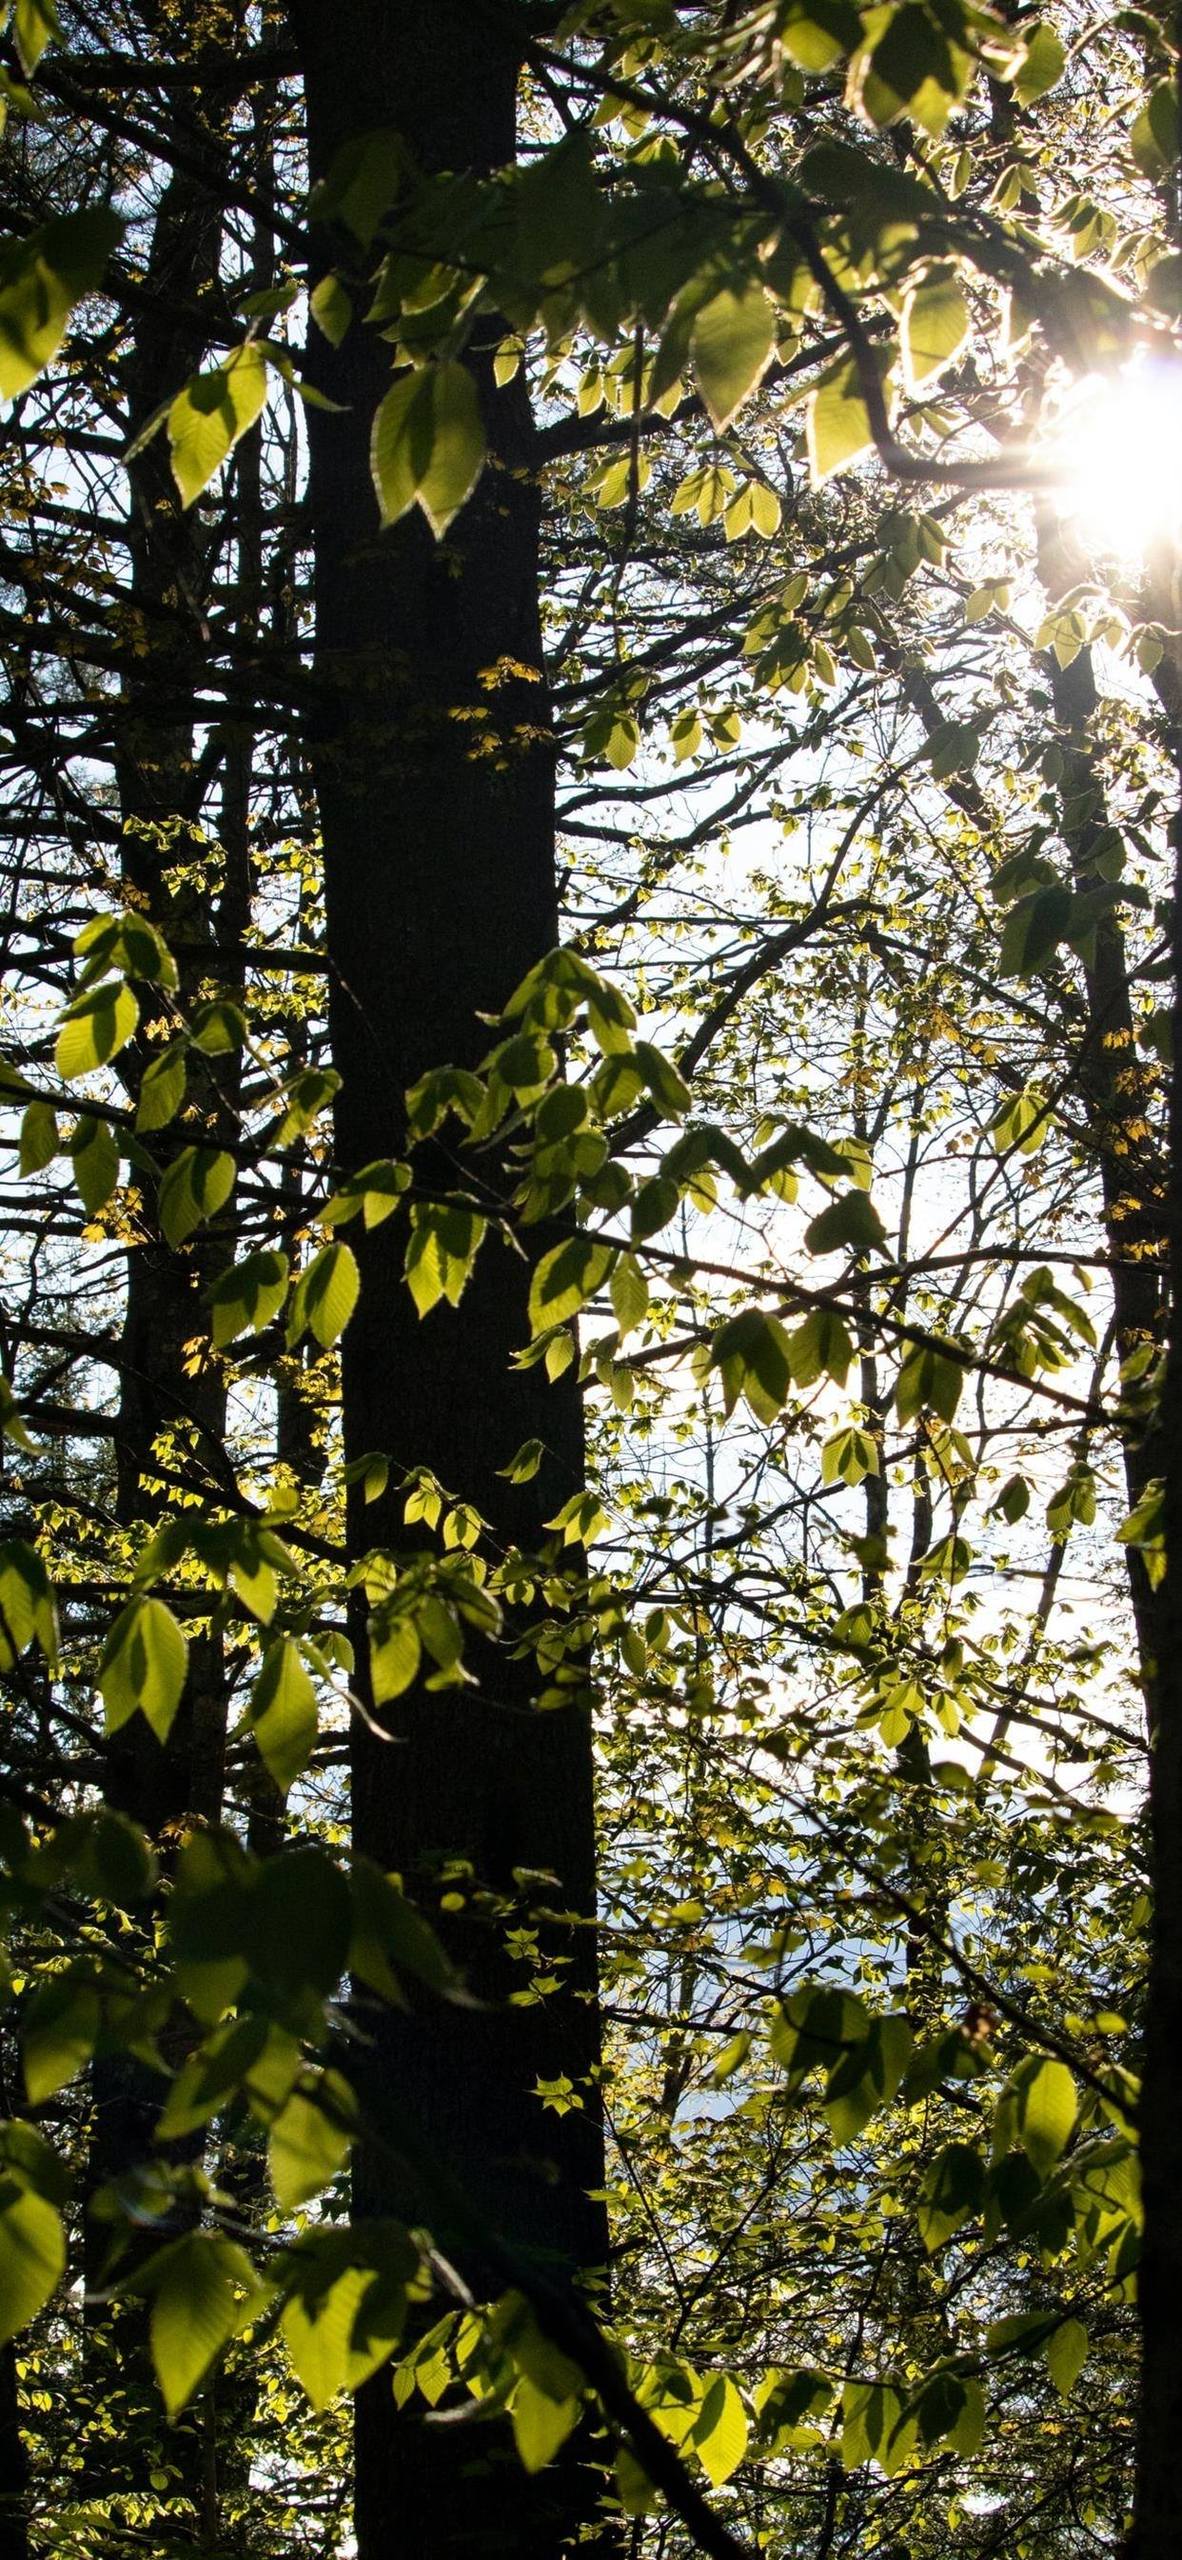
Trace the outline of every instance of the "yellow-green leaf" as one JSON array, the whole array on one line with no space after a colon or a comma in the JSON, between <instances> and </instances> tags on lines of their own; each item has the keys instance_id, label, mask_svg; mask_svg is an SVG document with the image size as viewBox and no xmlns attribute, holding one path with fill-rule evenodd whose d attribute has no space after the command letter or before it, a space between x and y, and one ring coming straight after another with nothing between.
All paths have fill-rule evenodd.
<instances>
[{"instance_id":1,"label":"yellow-green leaf","mask_svg":"<svg viewBox=\"0 0 1182 2560\"><path fill-rule=\"evenodd\" d=\"M901 334L905 378L909 388L916 389L940 375L959 354L969 334L969 313L962 290L953 276L927 280L909 293L904 304Z\"/></svg>"},{"instance_id":2,"label":"yellow-green leaf","mask_svg":"<svg viewBox=\"0 0 1182 2560\"><path fill-rule=\"evenodd\" d=\"M183 506L188 507L203 493L230 452L258 418L267 398L268 371L266 354L260 344L251 341L235 349L215 367L193 376L171 402L167 417L172 470Z\"/></svg>"},{"instance_id":3,"label":"yellow-green leaf","mask_svg":"<svg viewBox=\"0 0 1182 2560\"><path fill-rule=\"evenodd\" d=\"M198 1226L216 1214L229 1197L235 1178L235 1160L228 1152L188 1146L166 1169L159 1187L159 1218L166 1241L175 1247L185 1242Z\"/></svg>"},{"instance_id":4,"label":"yellow-green leaf","mask_svg":"<svg viewBox=\"0 0 1182 2560\"><path fill-rule=\"evenodd\" d=\"M764 285L754 280L738 291L726 287L703 305L694 318L690 334L690 345L699 391L716 430L724 428L760 380L774 351L776 332L774 305Z\"/></svg>"},{"instance_id":5,"label":"yellow-green leaf","mask_svg":"<svg viewBox=\"0 0 1182 2560\"><path fill-rule=\"evenodd\" d=\"M66 2248L61 2215L46 2197L15 2185L6 2177L0 2187L0 2345L5 2343L28 2325L45 2305L65 2272Z\"/></svg>"},{"instance_id":6,"label":"yellow-green leaf","mask_svg":"<svg viewBox=\"0 0 1182 2560\"><path fill-rule=\"evenodd\" d=\"M295 1639L288 1635L268 1647L253 1692L249 1714L250 1725L268 1771L281 1792L285 1794L308 1763L316 1742L318 1719L316 1691Z\"/></svg>"},{"instance_id":7,"label":"yellow-green leaf","mask_svg":"<svg viewBox=\"0 0 1182 2560\"><path fill-rule=\"evenodd\" d=\"M474 488L484 462L486 442L475 379L466 366L451 362L431 365L400 376L375 413L371 444L372 471L384 525L398 521L417 501L437 537L445 533Z\"/></svg>"},{"instance_id":8,"label":"yellow-green leaf","mask_svg":"<svg viewBox=\"0 0 1182 2560\"><path fill-rule=\"evenodd\" d=\"M57 1070L64 1081L71 1081L108 1061L128 1042L137 1027L140 1011L132 989L121 980L111 980L87 989L66 1008L56 1040L55 1055Z\"/></svg>"},{"instance_id":9,"label":"yellow-green leaf","mask_svg":"<svg viewBox=\"0 0 1182 2560\"><path fill-rule=\"evenodd\" d=\"M107 1733L117 1731L137 1709L141 1710L161 1742L166 1739L181 1700L187 1671L188 1645L184 1633L165 1603L155 1598L138 1597L123 1609L109 1635L99 1666L98 1684L105 1703Z\"/></svg>"},{"instance_id":10,"label":"yellow-green leaf","mask_svg":"<svg viewBox=\"0 0 1182 2560\"><path fill-rule=\"evenodd\" d=\"M317 2079L315 2092L296 2089L273 2122L268 2141L268 2162L277 2202L286 2213L328 2186L349 2155L353 2136L345 2119L352 2119L353 2105L350 2086L336 2071L326 2070Z\"/></svg>"}]
</instances>

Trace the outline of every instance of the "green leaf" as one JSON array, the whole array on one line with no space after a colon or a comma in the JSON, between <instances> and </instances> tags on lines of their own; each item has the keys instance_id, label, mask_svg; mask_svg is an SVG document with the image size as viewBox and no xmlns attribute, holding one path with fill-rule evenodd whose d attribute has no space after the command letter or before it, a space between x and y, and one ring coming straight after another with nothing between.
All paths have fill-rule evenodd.
<instances>
[{"instance_id":1,"label":"green leaf","mask_svg":"<svg viewBox=\"0 0 1182 2560\"><path fill-rule=\"evenodd\" d=\"M879 1216L866 1192L859 1187L849 1189L833 1201L810 1223L805 1234L805 1244L810 1253L819 1255L845 1249L860 1255L885 1248L886 1238Z\"/></svg>"},{"instance_id":2,"label":"green leaf","mask_svg":"<svg viewBox=\"0 0 1182 2560\"><path fill-rule=\"evenodd\" d=\"M720 1370L726 1412L731 1413L741 1393L759 1421L773 1423L783 1406L793 1377L789 1339L781 1322L757 1309L749 1309L717 1328L710 1345L710 1367Z\"/></svg>"},{"instance_id":3,"label":"green leaf","mask_svg":"<svg viewBox=\"0 0 1182 2560\"><path fill-rule=\"evenodd\" d=\"M405 1693L417 1678L421 1661L421 1642L413 1619L403 1611L390 1608L378 1610L369 1622L370 1673L375 1704L382 1705Z\"/></svg>"},{"instance_id":4,"label":"green leaf","mask_svg":"<svg viewBox=\"0 0 1182 2560\"><path fill-rule=\"evenodd\" d=\"M805 1389L823 1375L831 1376L839 1386L844 1386L853 1354L852 1338L843 1320L833 1309L817 1308L786 1338L793 1384Z\"/></svg>"},{"instance_id":5,"label":"green leaf","mask_svg":"<svg viewBox=\"0 0 1182 2560\"><path fill-rule=\"evenodd\" d=\"M1089 2336L1086 2328L1078 2319L1070 2318L1061 2322L1047 2343L1045 2352L1048 2369L1056 2389L1064 2399L1069 2396L1085 2362L1089 2349Z\"/></svg>"},{"instance_id":6,"label":"green leaf","mask_svg":"<svg viewBox=\"0 0 1182 2560\"><path fill-rule=\"evenodd\" d=\"M300 1276L292 1296L287 1332L288 1344L294 1343L309 1329L325 1349L332 1346L350 1321L360 1295L360 1274L356 1259L349 1245L335 1240L319 1249Z\"/></svg>"},{"instance_id":7,"label":"green leaf","mask_svg":"<svg viewBox=\"0 0 1182 2560\"><path fill-rule=\"evenodd\" d=\"M354 317L353 303L340 277L332 271L321 278L309 297L309 310L317 326L335 348L341 345Z\"/></svg>"},{"instance_id":8,"label":"green leaf","mask_svg":"<svg viewBox=\"0 0 1182 2560\"><path fill-rule=\"evenodd\" d=\"M206 489L235 445L257 420L266 402L268 383L267 357L261 345L252 341L235 349L214 368L193 376L172 401L167 414L172 472L184 507L190 506Z\"/></svg>"},{"instance_id":9,"label":"green leaf","mask_svg":"<svg viewBox=\"0 0 1182 2560\"><path fill-rule=\"evenodd\" d=\"M329 2185L349 2156L355 2107L351 2088L340 2074L330 2069L318 2074L313 2090L296 2089L275 2119L268 2138L268 2163L276 2198L281 2210L288 2213Z\"/></svg>"},{"instance_id":10,"label":"green leaf","mask_svg":"<svg viewBox=\"0 0 1182 2560\"><path fill-rule=\"evenodd\" d=\"M73 2080L89 2063L97 2040L101 2007L93 1982L65 1972L42 1981L22 2015L21 2030L23 2065L29 2103L36 2106Z\"/></svg>"},{"instance_id":11,"label":"green leaf","mask_svg":"<svg viewBox=\"0 0 1182 2560\"><path fill-rule=\"evenodd\" d=\"M55 1044L56 1069L64 1081L71 1081L105 1063L121 1049L133 1035L139 1021L139 1007L131 988L118 979L84 990L65 1010Z\"/></svg>"},{"instance_id":12,"label":"green leaf","mask_svg":"<svg viewBox=\"0 0 1182 2560\"><path fill-rule=\"evenodd\" d=\"M432 364L399 377L376 411L372 432L371 463L383 524L394 524L417 502L438 538L447 530L472 492L484 463L486 443L475 378L463 363Z\"/></svg>"},{"instance_id":13,"label":"green leaf","mask_svg":"<svg viewBox=\"0 0 1182 2560\"><path fill-rule=\"evenodd\" d=\"M28 1105L22 1117L19 1152L19 1168L22 1178L26 1178L45 1168L56 1156L58 1145L58 1127L55 1113L50 1105L44 1102L33 1101Z\"/></svg>"},{"instance_id":14,"label":"green leaf","mask_svg":"<svg viewBox=\"0 0 1182 2560\"><path fill-rule=\"evenodd\" d=\"M775 307L763 283L751 281L738 290L724 288L699 309L692 324L689 340L699 391L716 430L724 428L762 377L776 345Z\"/></svg>"},{"instance_id":15,"label":"green leaf","mask_svg":"<svg viewBox=\"0 0 1182 2560\"><path fill-rule=\"evenodd\" d=\"M526 2473L535 2474L549 2463L570 2435L578 2421L582 2404L580 2395L558 2400L537 2385L528 2374L522 2374L516 2384L510 2404L510 2415L517 2452Z\"/></svg>"},{"instance_id":16,"label":"green leaf","mask_svg":"<svg viewBox=\"0 0 1182 2560\"><path fill-rule=\"evenodd\" d=\"M118 1145L109 1122L85 1114L79 1121L70 1149L74 1180L88 1215L93 1217L102 1209L115 1191L118 1181L120 1157Z\"/></svg>"},{"instance_id":17,"label":"green leaf","mask_svg":"<svg viewBox=\"0 0 1182 2560\"><path fill-rule=\"evenodd\" d=\"M721 2487L734 2473L746 2454L749 2432L746 2410L736 2385L729 2376L717 2375L710 2382L700 2410L688 2438L715 2488Z\"/></svg>"},{"instance_id":18,"label":"green leaf","mask_svg":"<svg viewBox=\"0 0 1182 2560\"><path fill-rule=\"evenodd\" d=\"M349 1950L349 1970L398 2005L404 2004L398 1975L408 1973L441 1997L456 1995L456 1980L442 1946L429 1924L399 1890L397 1884L368 1859L356 1859L349 1878L353 1907L353 1930Z\"/></svg>"},{"instance_id":19,"label":"green leaf","mask_svg":"<svg viewBox=\"0 0 1182 2560\"><path fill-rule=\"evenodd\" d=\"M38 2315L60 2282L66 2268L66 2242L61 2216L50 2199L18 2184L9 2174L0 2175L0 2346L15 2336Z\"/></svg>"},{"instance_id":20,"label":"green leaf","mask_svg":"<svg viewBox=\"0 0 1182 2560\"><path fill-rule=\"evenodd\" d=\"M461 1202L415 1204L411 1212L411 1225L405 1260L406 1279L420 1316L425 1317L442 1297L454 1307L460 1302L486 1231L486 1221Z\"/></svg>"},{"instance_id":21,"label":"green leaf","mask_svg":"<svg viewBox=\"0 0 1182 2560\"><path fill-rule=\"evenodd\" d=\"M1015 78L1014 91L1020 105L1027 108L1057 85L1066 67L1066 53L1058 34L1044 22L1038 22L1026 36L1026 53Z\"/></svg>"},{"instance_id":22,"label":"green leaf","mask_svg":"<svg viewBox=\"0 0 1182 2560\"><path fill-rule=\"evenodd\" d=\"M932 1343L913 1345L903 1358L895 1388L895 1406L900 1422L906 1422L925 1410L933 1411L950 1424L954 1419L966 1377L966 1365Z\"/></svg>"},{"instance_id":23,"label":"green leaf","mask_svg":"<svg viewBox=\"0 0 1182 2560\"><path fill-rule=\"evenodd\" d=\"M291 1268L286 1254L275 1248L262 1248L247 1255L209 1289L209 1300L213 1313L212 1329L214 1344L222 1348L247 1331L258 1335L280 1311L286 1298Z\"/></svg>"},{"instance_id":24,"label":"green leaf","mask_svg":"<svg viewBox=\"0 0 1182 2560\"><path fill-rule=\"evenodd\" d=\"M1131 152L1137 167L1146 178L1156 182L1167 176L1177 160L1179 148L1179 115L1177 86L1173 80L1163 80L1155 88L1133 124L1131 136Z\"/></svg>"},{"instance_id":25,"label":"green leaf","mask_svg":"<svg viewBox=\"0 0 1182 2560\"><path fill-rule=\"evenodd\" d=\"M1020 2064L1009 2082L1009 2093L1014 2101L1017 2136L1035 2169L1042 2175L1054 2167L1071 2137L1077 2115L1078 2095L1073 2077L1067 2066L1054 2058L1032 2057Z\"/></svg>"},{"instance_id":26,"label":"green leaf","mask_svg":"<svg viewBox=\"0 0 1182 2560\"><path fill-rule=\"evenodd\" d=\"M280 1792L285 1795L311 1759L319 1729L316 1691L295 1638L285 1635L267 1648L251 1699L248 1721L266 1766Z\"/></svg>"},{"instance_id":27,"label":"green leaf","mask_svg":"<svg viewBox=\"0 0 1182 2560\"><path fill-rule=\"evenodd\" d=\"M186 1241L202 1223L214 1216L228 1200L234 1185L236 1169L234 1157L228 1152L190 1146L184 1149L165 1170L159 1186L158 1205L161 1229L167 1242L176 1248Z\"/></svg>"},{"instance_id":28,"label":"green leaf","mask_svg":"<svg viewBox=\"0 0 1182 2560\"><path fill-rule=\"evenodd\" d=\"M198 2230L187 2233L149 2261L139 2280L152 2296L149 2329L152 2358L169 2417L175 2416L199 2388L232 2336L238 2333L267 2297L245 2252L220 2232Z\"/></svg>"},{"instance_id":29,"label":"green leaf","mask_svg":"<svg viewBox=\"0 0 1182 2560\"><path fill-rule=\"evenodd\" d=\"M178 1040L151 1061L142 1078L136 1115L136 1130L150 1131L164 1127L174 1118L184 1101L187 1087L186 1044Z\"/></svg>"},{"instance_id":30,"label":"green leaf","mask_svg":"<svg viewBox=\"0 0 1182 2560\"><path fill-rule=\"evenodd\" d=\"M912 2040L909 2024L900 2012L872 2019L866 2036L835 2064L827 2079L823 2109L835 2141L841 2145L853 2140L882 2105L889 2102L900 2086L911 2056Z\"/></svg>"},{"instance_id":31,"label":"green leaf","mask_svg":"<svg viewBox=\"0 0 1182 2560\"><path fill-rule=\"evenodd\" d=\"M1058 882L1041 888L1016 902L1007 914L999 956L999 970L1001 977L1029 977L1037 972L1071 930L1073 895L1065 883Z\"/></svg>"},{"instance_id":32,"label":"green leaf","mask_svg":"<svg viewBox=\"0 0 1182 2560\"><path fill-rule=\"evenodd\" d=\"M529 1317L535 1335L568 1320L593 1296L609 1275L615 1256L612 1248L585 1234L570 1238L546 1254L533 1274L529 1297Z\"/></svg>"},{"instance_id":33,"label":"green leaf","mask_svg":"<svg viewBox=\"0 0 1182 2560\"><path fill-rule=\"evenodd\" d=\"M280 2333L296 2374L315 2411L322 2411L344 2388L354 2392L387 2358L400 2337L405 2319L407 2280L417 2271L417 2251L404 2233L395 2225L355 2225L351 2231L312 2233L289 2262L296 2275L296 2288L280 2316ZM350 2263L368 2249L370 2263Z\"/></svg>"},{"instance_id":34,"label":"green leaf","mask_svg":"<svg viewBox=\"0 0 1182 2560\"><path fill-rule=\"evenodd\" d=\"M42 1557L24 1541L13 1539L0 1544L0 1668L8 1670L35 1638L51 1667L56 1667L58 1651L56 1618L52 1589ZM20 1427L14 1429L11 1404L4 1414L5 1436L16 1440L18 1445L31 1446ZM0 1395L0 1411L6 1400Z\"/></svg>"},{"instance_id":35,"label":"green leaf","mask_svg":"<svg viewBox=\"0 0 1182 2560\"><path fill-rule=\"evenodd\" d=\"M128 1603L114 1623L99 1664L98 1683L105 1704L107 1733L116 1732L139 1708L161 1742L166 1739L182 1697L187 1670L189 1644L166 1603L154 1598L139 1597Z\"/></svg>"},{"instance_id":36,"label":"green leaf","mask_svg":"<svg viewBox=\"0 0 1182 2560\"><path fill-rule=\"evenodd\" d=\"M806 436L813 485L819 485L873 447L874 436L855 359L848 357L831 369L811 395L806 412ZM889 359L878 350L875 359L885 389Z\"/></svg>"},{"instance_id":37,"label":"green leaf","mask_svg":"<svg viewBox=\"0 0 1182 2560\"><path fill-rule=\"evenodd\" d=\"M643 1321L649 1307L649 1290L645 1274L632 1254L621 1254L613 1266L610 1281L610 1295L621 1338L631 1332Z\"/></svg>"},{"instance_id":38,"label":"green leaf","mask_svg":"<svg viewBox=\"0 0 1182 2560\"><path fill-rule=\"evenodd\" d=\"M16 0L13 16L13 30L18 58L26 78L31 78L49 42L62 40L62 29L52 0Z\"/></svg>"},{"instance_id":39,"label":"green leaf","mask_svg":"<svg viewBox=\"0 0 1182 2560\"><path fill-rule=\"evenodd\" d=\"M963 293L953 275L930 279L909 292L904 303L901 331L905 381L913 391L937 378L959 354L969 335L969 314Z\"/></svg>"},{"instance_id":40,"label":"green leaf","mask_svg":"<svg viewBox=\"0 0 1182 2560\"><path fill-rule=\"evenodd\" d=\"M21 240L11 240L0 246L0 396L9 400L25 389L57 354L74 307L101 282L108 257L123 235L124 223L107 208L95 208L61 216Z\"/></svg>"},{"instance_id":41,"label":"green leaf","mask_svg":"<svg viewBox=\"0 0 1182 2560\"><path fill-rule=\"evenodd\" d=\"M925 2174L918 2211L919 2229L925 2248L932 2251L941 2246L964 2222L980 2211L986 2195L986 2167L979 2153L966 2143L952 2142L942 2150Z\"/></svg>"},{"instance_id":42,"label":"green leaf","mask_svg":"<svg viewBox=\"0 0 1182 2560\"><path fill-rule=\"evenodd\" d=\"M162 936L146 918L132 910L96 915L76 935L73 946L76 956L84 962L81 982L84 986L110 974L139 979L174 991L179 980L176 965Z\"/></svg>"}]
</instances>

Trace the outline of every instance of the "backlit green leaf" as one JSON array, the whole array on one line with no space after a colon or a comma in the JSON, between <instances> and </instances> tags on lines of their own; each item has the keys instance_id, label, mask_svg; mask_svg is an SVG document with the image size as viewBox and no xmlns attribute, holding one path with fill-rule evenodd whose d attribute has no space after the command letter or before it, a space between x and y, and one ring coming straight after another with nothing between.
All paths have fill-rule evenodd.
<instances>
[{"instance_id":1,"label":"backlit green leaf","mask_svg":"<svg viewBox=\"0 0 1182 2560\"><path fill-rule=\"evenodd\" d=\"M371 456L373 477L384 524L395 523L417 502L438 537L448 529L474 488L484 462L486 443L475 379L466 365L452 362L430 365L400 376L377 410L372 431Z\"/></svg>"},{"instance_id":2,"label":"backlit green leaf","mask_svg":"<svg viewBox=\"0 0 1182 2560\"><path fill-rule=\"evenodd\" d=\"M215 1215L225 1205L233 1188L236 1173L235 1160L228 1152L187 1146L166 1169L159 1185L159 1218L166 1241L175 1247L185 1242L201 1224Z\"/></svg>"},{"instance_id":3,"label":"backlit green leaf","mask_svg":"<svg viewBox=\"0 0 1182 2560\"><path fill-rule=\"evenodd\" d=\"M98 1683L105 1704L107 1733L116 1732L139 1708L161 1741L166 1740L183 1693L189 1655L186 1637L166 1604L155 1598L139 1597L128 1603L114 1623L100 1661Z\"/></svg>"},{"instance_id":4,"label":"backlit green leaf","mask_svg":"<svg viewBox=\"0 0 1182 2560\"><path fill-rule=\"evenodd\" d=\"M215 367L194 376L172 401L167 418L172 470L183 506L188 507L202 494L236 444L258 419L267 397L268 377L267 359L263 347L253 340L234 350Z\"/></svg>"},{"instance_id":5,"label":"backlit green leaf","mask_svg":"<svg viewBox=\"0 0 1182 2560\"><path fill-rule=\"evenodd\" d=\"M699 391L716 430L724 428L759 381L774 351L776 330L774 305L764 285L754 280L737 291L726 287L698 309L690 333L690 345Z\"/></svg>"}]
</instances>

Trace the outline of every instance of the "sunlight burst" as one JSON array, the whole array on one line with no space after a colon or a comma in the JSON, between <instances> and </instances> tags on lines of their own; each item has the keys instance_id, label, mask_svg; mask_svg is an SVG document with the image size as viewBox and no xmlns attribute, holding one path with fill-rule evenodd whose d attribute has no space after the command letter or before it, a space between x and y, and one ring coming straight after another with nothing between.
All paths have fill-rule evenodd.
<instances>
[{"instance_id":1,"label":"sunlight burst","mask_svg":"<svg viewBox=\"0 0 1182 2560\"><path fill-rule=\"evenodd\" d=\"M1060 504L1090 546L1126 560L1143 559L1158 542L1182 538L1182 363L1141 361L1118 378L1094 377L1082 385L1055 438L1062 465Z\"/></svg>"}]
</instances>

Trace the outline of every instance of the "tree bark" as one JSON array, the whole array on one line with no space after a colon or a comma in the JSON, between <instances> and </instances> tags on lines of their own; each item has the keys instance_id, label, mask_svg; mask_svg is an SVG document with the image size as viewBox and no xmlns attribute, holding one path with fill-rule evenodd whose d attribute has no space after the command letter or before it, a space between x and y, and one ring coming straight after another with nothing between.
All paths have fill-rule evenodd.
<instances>
[{"instance_id":1,"label":"tree bark","mask_svg":"<svg viewBox=\"0 0 1182 2560\"><path fill-rule=\"evenodd\" d=\"M486 416L491 466L442 545L418 514L381 533L367 453L372 416L391 379L388 349L356 322L339 350L310 346L318 383L345 407L308 413L318 706L313 755L322 828L334 1062L342 1077L335 1131L343 1170L402 1151L405 1089L431 1064L475 1064L490 1039L476 1012L496 1011L557 935L553 786L538 599L538 491L530 471L531 421L524 387L492 384L493 322L470 354ZM583 1922L556 1934L562 1988L531 2006L505 2005L510 1975L493 1930L465 1932L467 1975L488 2007L375 2021L366 2095L387 2126L401 2121L462 2182L497 2235L565 2281L604 2264L601 2136L589 2078L597 2059L591 1734L584 1709L535 1712L530 1665L488 1648L473 1689L410 1693L373 1729L354 1720L353 1822L356 1847L422 1890L429 1910L444 1861L467 1861L481 1884L512 1900L522 1869L554 1875L545 1899ZM498 1543L538 1544L543 1522L583 1481L578 1388L509 1365L527 1335L525 1265L498 1242L487 1242L459 1310L436 1309L421 1326L402 1278L398 1219L359 1239L363 1295L342 1344L345 1456L382 1449L393 1462L389 1495L351 1512L350 1551L409 1546L398 1488L400 1470L424 1467L480 1509ZM312 179L355 134L394 125L423 169L486 172L514 158L518 64L510 20L465 0L391 11L378 0L353 0L330 19L310 0L294 0L292 18L303 61ZM507 2554L557 2560L593 2512L598 2484L580 2436L550 2469L529 2481L500 2427L437 2427L394 2409L388 2377L378 2377L358 2399L356 2514L360 2560L398 2549L410 2555ZM358 2211L425 2215L413 2181L363 2158L355 2181ZM547 1457L534 1483L513 1488L497 1474L527 1437L543 1440ZM583 2082L588 2104L561 2117L538 2104L538 2079ZM462 2271L478 2293L488 2277L468 2253ZM491 713L477 754L471 711ZM498 665L506 679L488 692L479 676Z\"/></svg>"}]
</instances>

